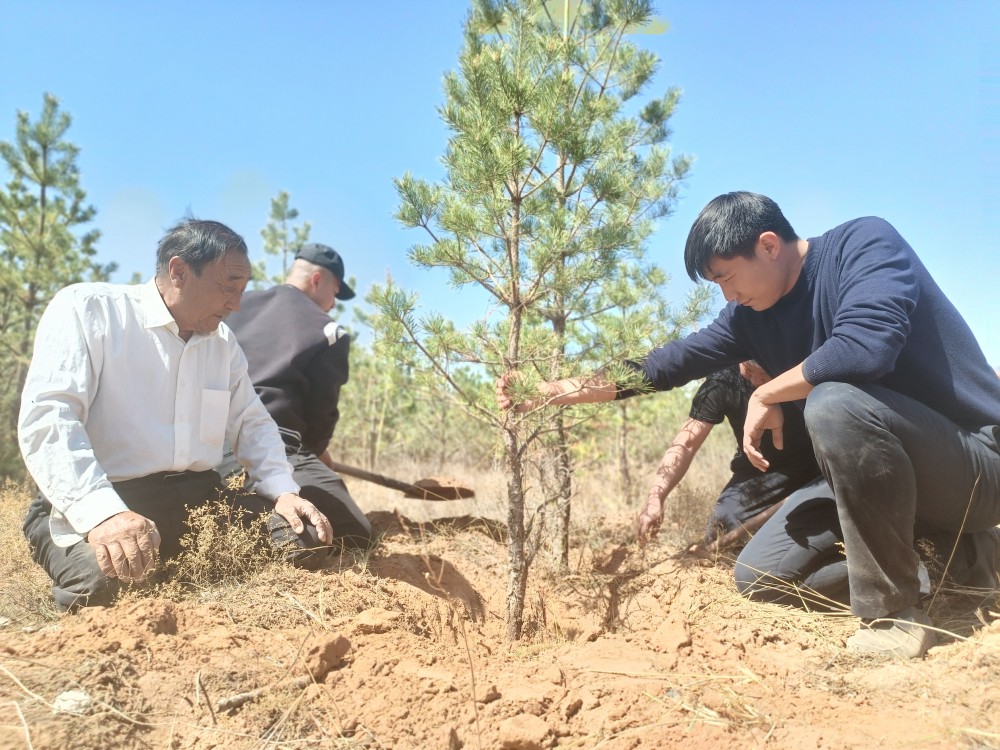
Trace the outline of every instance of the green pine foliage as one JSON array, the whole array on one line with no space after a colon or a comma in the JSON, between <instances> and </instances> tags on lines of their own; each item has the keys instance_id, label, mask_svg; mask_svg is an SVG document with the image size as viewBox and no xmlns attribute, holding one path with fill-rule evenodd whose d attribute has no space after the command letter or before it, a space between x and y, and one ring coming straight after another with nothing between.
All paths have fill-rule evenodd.
<instances>
[{"instance_id":1,"label":"green pine foliage","mask_svg":"<svg viewBox=\"0 0 1000 750\"><path fill-rule=\"evenodd\" d=\"M291 206L289 193L281 190L276 197L272 198L268 222L261 231L264 256L253 264L254 289L283 283L297 251L308 242L311 226L307 220L298 225L292 224L299 216L299 211ZM281 260L281 273L269 275L267 268L268 256L279 256Z\"/></svg>"},{"instance_id":2,"label":"green pine foliage","mask_svg":"<svg viewBox=\"0 0 1000 750\"><path fill-rule=\"evenodd\" d=\"M651 21L653 6L645 0L596 0L574 4L536 0L476 0L468 17L457 69L444 77L445 101L439 111L451 134L443 160L447 176L435 184L407 174L395 181L400 200L396 218L405 226L422 230L428 241L411 248L410 260L420 267L444 269L453 287L475 287L489 300L482 318L462 331L438 314L419 312L417 297L390 282L374 291L380 347L406 366L414 377L444 384L469 413L501 435L508 480L510 547L508 635L519 638L527 573L540 542L545 514L525 511L556 502L564 530L571 493L568 440L575 423L556 411L522 417L498 413L489 389L471 390L458 374L470 369L491 379L516 370L524 396L531 396L539 380L580 374L647 351L648 346L678 332L704 311L705 294L693 300L674 318L656 299L663 274L644 259L645 245L657 220L668 215L691 162L670 152L668 122L680 97L676 88L640 103L636 98L649 87L657 66L657 56L630 43L626 35ZM526 498L527 470L544 445L555 451L558 481L546 498ZM610 371L628 381L623 369Z\"/></svg>"},{"instance_id":3,"label":"green pine foliage","mask_svg":"<svg viewBox=\"0 0 1000 750\"><path fill-rule=\"evenodd\" d=\"M392 473L401 465L411 464L437 474L450 474L454 467L488 469L496 451L496 433L484 430L480 421L467 418L463 404L453 391L441 387L440 382L426 377L362 345L352 343L350 380L341 393L341 416L329 448L332 454L342 462L380 473ZM470 371L460 371L454 375L466 394L492 390L492 384L483 376Z\"/></svg>"},{"instance_id":4,"label":"green pine foliage","mask_svg":"<svg viewBox=\"0 0 1000 750\"><path fill-rule=\"evenodd\" d=\"M28 112L18 111L13 142L0 141L0 154L10 179L0 191L0 434L0 475L19 479L25 476L16 441L17 414L38 320L49 301L60 288L75 282L108 280L116 265L101 266L94 260L99 231L84 228L93 221L96 211L86 201L77 164L79 149L64 138L71 124L70 115L60 110L57 98L46 93L41 114L33 122Z\"/></svg>"}]
</instances>

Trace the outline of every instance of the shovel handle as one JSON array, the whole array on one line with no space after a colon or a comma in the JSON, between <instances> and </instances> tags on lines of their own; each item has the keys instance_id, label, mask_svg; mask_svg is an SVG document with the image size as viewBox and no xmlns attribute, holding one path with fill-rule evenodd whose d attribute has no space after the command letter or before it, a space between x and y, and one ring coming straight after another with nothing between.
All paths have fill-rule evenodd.
<instances>
[{"instance_id":1,"label":"shovel handle","mask_svg":"<svg viewBox=\"0 0 1000 750\"><path fill-rule=\"evenodd\" d=\"M350 476L403 492L422 494L423 490L415 485L355 467L330 460L327 464L336 472Z\"/></svg>"}]
</instances>

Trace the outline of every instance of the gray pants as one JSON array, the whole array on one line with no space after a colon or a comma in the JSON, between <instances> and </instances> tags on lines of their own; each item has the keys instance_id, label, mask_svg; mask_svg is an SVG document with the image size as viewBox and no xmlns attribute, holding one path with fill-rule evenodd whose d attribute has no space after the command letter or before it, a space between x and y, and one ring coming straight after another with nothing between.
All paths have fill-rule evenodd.
<instances>
[{"instance_id":1,"label":"gray pants","mask_svg":"<svg viewBox=\"0 0 1000 750\"><path fill-rule=\"evenodd\" d=\"M757 515L786 498L795 491L816 479L820 474L814 462L804 462L797 465L781 466L762 473L753 467L737 470L721 492L711 512L704 538L706 544L729 532L740 528Z\"/></svg>"},{"instance_id":2,"label":"gray pants","mask_svg":"<svg viewBox=\"0 0 1000 750\"><path fill-rule=\"evenodd\" d=\"M972 586L996 581L996 524L1000 523L1000 427L990 426L976 432L966 431L923 404L883 387L827 383L817 386L806 400L805 419L825 482L811 485L792 495L784 507L764 525L739 556L735 571L738 588L754 599L780 600L773 582L801 583L829 596L842 599L845 571L852 613L863 618L883 617L915 604L919 598L918 556L913 543L916 536L928 536L941 548L964 532L955 565ZM842 541L846 558L839 557L838 542Z\"/></svg>"}]
</instances>

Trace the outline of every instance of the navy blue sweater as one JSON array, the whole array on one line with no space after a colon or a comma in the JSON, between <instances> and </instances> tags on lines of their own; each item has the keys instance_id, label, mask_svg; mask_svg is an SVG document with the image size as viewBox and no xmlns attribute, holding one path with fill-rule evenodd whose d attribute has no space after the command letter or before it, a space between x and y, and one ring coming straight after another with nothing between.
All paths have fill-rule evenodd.
<instances>
[{"instance_id":1,"label":"navy blue sweater","mask_svg":"<svg viewBox=\"0 0 1000 750\"><path fill-rule=\"evenodd\" d=\"M908 243L883 219L868 217L847 222L810 241L802 271L793 289L770 308L760 312L731 302L711 325L683 339L653 350L638 366L657 390L667 390L749 358L757 361L773 376L804 362L804 376L813 386L823 382L876 383L920 401L969 431L1000 424L1000 381L963 318L937 285Z\"/></svg>"}]
</instances>

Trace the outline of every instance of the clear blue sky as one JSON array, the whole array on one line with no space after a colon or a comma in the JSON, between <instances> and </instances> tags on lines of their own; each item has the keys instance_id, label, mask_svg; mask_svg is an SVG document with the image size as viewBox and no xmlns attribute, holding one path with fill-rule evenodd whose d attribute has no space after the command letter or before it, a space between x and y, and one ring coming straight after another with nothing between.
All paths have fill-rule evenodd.
<instances>
[{"instance_id":1,"label":"clear blue sky","mask_svg":"<svg viewBox=\"0 0 1000 750\"><path fill-rule=\"evenodd\" d=\"M276 3L251 0L143 2L0 0L0 139L12 140L16 109L39 113L44 92L54 93L75 120L68 137L81 148L82 184L97 212L100 260L120 263L117 281L152 271L154 246L162 231L187 213L223 221L243 233L257 256L271 198L283 189L313 226L312 238L340 249L362 293L389 270L402 285L420 292L425 306L458 317L480 313L482 302L472 294L445 292L445 275L410 268L404 252L424 237L395 224L393 178L406 172L437 179L447 134L438 117L442 73L455 67L467 3L456 0ZM1000 366L1000 218L1000 39L1000 4L994 0L851 0L840 2L689 0L658 4L658 16L670 25L665 33L636 35L634 41L659 53L662 63L650 95L678 85L685 93L673 122L673 148L696 159L674 215L660 223L649 244L650 256L674 276L671 293L680 297L689 286L680 258L687 229L703 205L714 196L737 188L764 192L778 201L800 235L813 236L857 215L883 215L903 233L971 324L991 363Z\"/></svg>"}]
</instances>

